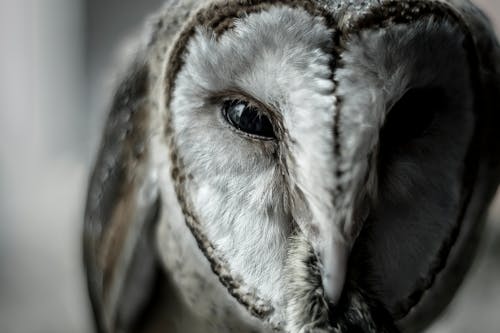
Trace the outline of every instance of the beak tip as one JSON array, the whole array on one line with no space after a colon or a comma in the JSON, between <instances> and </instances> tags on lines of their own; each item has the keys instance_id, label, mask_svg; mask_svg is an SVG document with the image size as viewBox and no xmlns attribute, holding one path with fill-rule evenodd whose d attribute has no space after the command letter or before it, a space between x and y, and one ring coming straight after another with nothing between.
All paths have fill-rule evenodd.
<instances>
[{"instance_id":1,"label":"beak tip","mask_svg":"<svg viewBox=\"0 0 500 333\"><path fill-rule=\"evenodd\" d=\"M343 274L323 274L322 278L323 290L325 295L329 302L329 303L336 304L339 300L341 296L343 288L344 278ZM339 273L341 272L336 272Z\"/></svg>"},{"instance_id":2,"label":"beak tip","mask_svg":"<svg viewBox=\"0 0 500 333\"><path fill-rule=\"evenodd\" d=\"M321 251L320 260L322 264L322 270L321 274L323 289L325 295L330 303L336 304L340 298L343 290L347 268L347 264L348 250L346 244L339 242L333 242Z\"/></svg>"}]
</instances>

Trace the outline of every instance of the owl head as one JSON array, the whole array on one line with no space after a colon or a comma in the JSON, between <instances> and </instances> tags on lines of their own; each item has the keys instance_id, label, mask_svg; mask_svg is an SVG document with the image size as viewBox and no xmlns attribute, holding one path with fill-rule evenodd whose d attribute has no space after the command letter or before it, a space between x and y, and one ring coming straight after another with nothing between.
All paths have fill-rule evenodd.
<instances>
[{"instance_id":1,"label":"owl head","mask_svg":"<svg viewBox=\"0 0 500 333\"><path fill-rule=\"evenodd\" d=\"M478 152L485 107L482 99L480 61L470 29L458 12L444 3L390 1L349 7L328 8L321 2L285 1L238 1L204 7L184 28L171 52L166 68L165 90L174 184L187 223L212 267L232 294L257 315L265 317L272 311L274 324L288 321L288 327L314 325L341 297L347 276L355 278L383 303L396 320L403 319L422 299L442 270L454 244L466 236L460 234L478 169ZM317 308L305 305L316 296ZM449 300L435 302L438 309Z\"/></svg>"},{"instance_id":2,"label":"owl head","mask_svg":"<svg viewBox=\"0 0 500 333\"><path fill-rule=\"evenodd\" d=\"M334 330L345 299L359 291L352 304L361 304L360 297L378 305L400 328L420 329L436 316L450 300L469 265L482 226L481 217L498 184L499 144L492 129L500 114L492 99L499 86L499 47L485 18L467 1L369 1L234 0L209 2L199 8L187 0L179 7L184 11L162 14L155 26L157 30L150 42L149 66L156 61L158 71L148 77L156 83L152 98L164 116L157 119L166 148L155 153L168 161L168 173L160 191L177 213L165 209L162 213L170 221L179 218L196 244L197 254L208 262L220 285L250 313L276 328L294 332L308 332L315 329ZM193 276L204 274L195 266L189 275L174 272L188 258L186 245L175 247L177 227L170 226L156 239L180 292L192 307L198 300L189 292ZM353 315L363 315L362 305L354 309Z\"/></svg>"}]
</instances>

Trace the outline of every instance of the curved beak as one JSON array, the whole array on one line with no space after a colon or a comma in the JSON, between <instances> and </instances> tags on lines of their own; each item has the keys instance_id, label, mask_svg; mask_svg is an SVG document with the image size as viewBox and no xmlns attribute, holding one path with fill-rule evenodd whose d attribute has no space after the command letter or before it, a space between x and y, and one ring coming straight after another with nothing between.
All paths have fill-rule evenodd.
<instances>
[{"instance_id":1,"label":"curved beak","mask_svg":"<svg viewBox=\"0 0 500 333\"><path fill-rule=\"evenodd\" d=\"M341 296L345 280L347 269L347 264L351 246L344 241L330 237L324 237L317 253L320 263L322 284L325 295L331 304L336 304Z\"/></svg>"},{"instance_id":2,"label":"curved beak","mask_svg":"<svg viewBox=\"0 0 500 333\"><path fill-rule=\"evenodd\" d=\"M366 177L353 177L356 181L352 181L349 186L344 186L341 194L335 193L332 197L312 195L312 192L303 193L302 199L308 204L308 208L303 210L310 211L306 216L297 216L296 220L302 232L309 243L318 261L324 295L331 304L337 304L342 294L348 268L348 261L353 246L369 210L368 205L364 205L366 196ZM366 168L359 168L365 174ZM332 199L328 202L325 198Z\"/></svg>"}]
</instances>

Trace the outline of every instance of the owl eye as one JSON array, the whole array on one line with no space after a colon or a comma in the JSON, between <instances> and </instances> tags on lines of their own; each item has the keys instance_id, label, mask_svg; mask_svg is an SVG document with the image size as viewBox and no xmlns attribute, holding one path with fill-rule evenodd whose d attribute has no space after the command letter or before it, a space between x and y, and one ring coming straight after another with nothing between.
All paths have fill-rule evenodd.
<instances>
[{"instance_id":1,"label":"owl eye","mask_svg":"<svg viewBox=\"0 0 500 333\"><path fill-rule=\"evenodd\" d=\"M446 98L444 92L439 88L421 88L411 90L393 107L388 116L382 132L382 141L403 144L409 142L424 135L431 126L436 116L440 110L446 109Z\"/></svg>"},{"instance_id":2,"label":"owl eye","mask_svg":"<svg viewBox=\"0 0 500 333\"><path fill-rule=\"evenodd\" d=\"M223 114L228 123L240 131L251 135L261 139L271 139L275 138L273 127L268 117L256 107L249 104L248 102L240 100L230 100L223 102L222 109Z\"/></svg>"}]
</instances>

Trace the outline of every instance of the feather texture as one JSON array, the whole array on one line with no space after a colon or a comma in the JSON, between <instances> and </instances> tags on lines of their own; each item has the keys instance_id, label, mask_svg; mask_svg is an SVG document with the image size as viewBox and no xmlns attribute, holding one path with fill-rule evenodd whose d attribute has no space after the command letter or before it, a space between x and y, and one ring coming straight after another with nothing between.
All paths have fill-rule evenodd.
<instances>
[{"instance_id":1,"label":"feather texture","mask_svg":"<svg viewBox=\"0 0 500 333\"><path fill-rule=\"evenodd\" d=\"M480 219L499 182L500 146L495 133L500 117L494 98L500 91L500 49L487 20L468 0L405 1L303 0L242 0L198 2L170 0L151 23L130 70L117 90L105 128L102 146L89 186L84 231L84 252L90 293L99 329L104 332L153 332L158 330L200 332L377 332L418 331L434 319L451 299L472 260L482 225ZM227 122L222 109L226 101L243 101L272 123L274 139L262 140Z\"/></svg>"}]
</instances>

